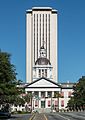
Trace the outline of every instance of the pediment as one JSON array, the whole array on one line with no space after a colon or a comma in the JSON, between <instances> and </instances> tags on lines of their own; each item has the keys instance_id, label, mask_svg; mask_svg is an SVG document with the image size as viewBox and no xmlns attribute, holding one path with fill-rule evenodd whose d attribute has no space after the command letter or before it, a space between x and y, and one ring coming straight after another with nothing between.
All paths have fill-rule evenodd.
<instances>
[{"instance_id":1,"label":"pediment","mask_svg":"<svg viewBox=\"0 0 85 120\"><path fill-rule=\"evenodd\" d=\"M45 87L49 88L47 87L54 88L59 88L61 86L59 85L55 82L51 80L45 78L41 78L41 79L36 80L28 85L27 88L41 88L39 87L45 88L43 87L47 88Z\"/></svg>"}]
</instances>

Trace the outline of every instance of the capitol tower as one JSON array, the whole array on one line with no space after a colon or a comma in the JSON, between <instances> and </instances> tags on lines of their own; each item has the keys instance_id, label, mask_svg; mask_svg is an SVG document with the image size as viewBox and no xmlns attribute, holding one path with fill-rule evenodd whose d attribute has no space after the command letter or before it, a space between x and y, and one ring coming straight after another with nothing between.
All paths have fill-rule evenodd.
<instances>
[{"instance_id":1,"label":"capitol tower","mask_svg":"<svg viewBox=\"0 0 85 120\"><path fill-rule=\"evenodd\" d=\"M27 10L26 13L26 81L27 83L31 83L31 82L43 77L51 80L58 83L58 56L57 49L58 51L57 43L58 39L57 41L57 12L56 10L49 7L33 7L32 10Z\"/></svg>"}]
</instances>

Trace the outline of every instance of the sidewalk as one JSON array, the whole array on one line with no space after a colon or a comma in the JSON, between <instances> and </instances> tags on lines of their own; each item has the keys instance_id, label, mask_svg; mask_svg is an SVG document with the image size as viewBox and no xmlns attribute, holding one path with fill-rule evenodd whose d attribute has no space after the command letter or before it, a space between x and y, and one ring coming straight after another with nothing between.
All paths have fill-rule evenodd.
<instances>
[{"instance_id":1,"label":"sidewalk","mask_svg":"<svg viewBox=\"0 0 85 120\"><path fill-rule=\"evenodd\" d=\"M46 120L43 113L36 113L34 118L32 119L35 120Z\"/></svg>"}]
</instances>

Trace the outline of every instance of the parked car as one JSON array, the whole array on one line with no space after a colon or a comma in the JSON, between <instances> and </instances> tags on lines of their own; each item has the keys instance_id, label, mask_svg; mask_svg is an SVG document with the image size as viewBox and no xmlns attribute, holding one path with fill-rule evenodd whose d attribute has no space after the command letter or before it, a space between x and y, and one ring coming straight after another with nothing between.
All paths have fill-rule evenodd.
<instances>
[{"instance_id":1,"label":"parked car","mask_svg":"<svg viewBox=\"0 0 85 120\"><path fill-rule=\"evenodd\" d=\"M0 117L2 117L5 118L3 117L7 118L11 117L11 113L7 112L0 111Z\"/></svg>"}]
</instances>

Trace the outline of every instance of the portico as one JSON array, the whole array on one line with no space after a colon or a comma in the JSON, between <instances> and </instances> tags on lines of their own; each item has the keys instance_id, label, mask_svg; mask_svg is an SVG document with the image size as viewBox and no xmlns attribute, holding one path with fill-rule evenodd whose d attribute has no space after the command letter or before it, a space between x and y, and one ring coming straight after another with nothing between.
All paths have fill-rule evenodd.
<instances>
[{"instance_id":1,"label":"portico","mask_svg":"<svg viewBox=\"0 0 85 120\"><path fill-rule=\"evenodd\" d=\"M60 98L56 97L56 90L58 94L59 93L61 92L61 86L54 82L45 78L40 78L42 79L39 79L33 82L26 86L25 90L27 94L28 92L28 94L31 93L32 95L32 100L30 104L29 102L28 106L31 108L32 105L32 110L34 110L34 109L40 112L40 111L45 110L43 111L47 111L49 112L54 109L55 110L60 108L58 108L59 106L59 99Z\"/></svg>"}]
</instances>

